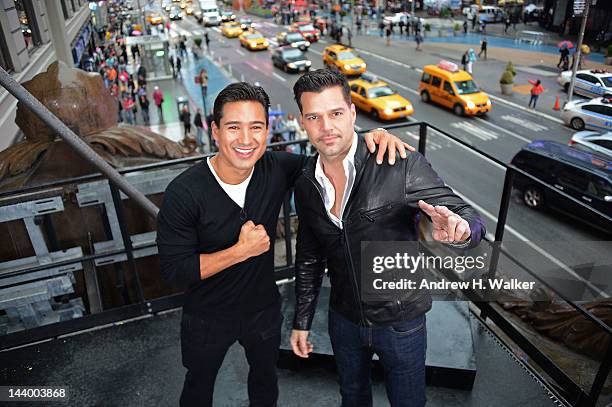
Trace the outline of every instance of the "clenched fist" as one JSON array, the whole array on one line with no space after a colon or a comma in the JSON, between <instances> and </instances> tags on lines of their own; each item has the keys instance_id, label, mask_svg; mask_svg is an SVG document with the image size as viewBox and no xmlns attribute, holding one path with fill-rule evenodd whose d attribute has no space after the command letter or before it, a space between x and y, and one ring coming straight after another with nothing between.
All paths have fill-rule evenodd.
<instances>
[{"instance_id":1,"label":"clenched fist","mask_svg":"<svg viewBox=\"0 0 612 407\"><path fill-rule=\"evenodd\" d=\"M238 244L241 248L246 258L254 257L259 255L268 251L270 247L270 239L263 225L256 225L251 221L247 221L241 228L240 234L238 240Z\"/></svg>"}]
</instances>

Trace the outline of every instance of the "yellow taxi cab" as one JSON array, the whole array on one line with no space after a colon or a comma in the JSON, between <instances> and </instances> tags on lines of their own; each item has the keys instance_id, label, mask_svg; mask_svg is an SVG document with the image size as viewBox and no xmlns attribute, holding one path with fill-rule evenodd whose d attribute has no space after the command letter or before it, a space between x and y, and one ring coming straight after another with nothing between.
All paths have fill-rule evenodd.
<instances>
[{"instance_id":1,"label":"yellow taxi cab","mask_svg":"<svg viewBox=\"0 0 612 407\"><path fill-rule=\"evenodd\" d=\"M326 67L335 67L342 73L346 75L360 75L366 71L366 63L354 53L353 49L344 46L340 44L334 44L336 45L331 45L325 48L323 55L323 62Z\"/></svg>"},{"instance_id":2,"label":"yellow taxi cab","mask_svg":"<svg viewBox=\"0 0 612 407\"><path fill-rule=\"evenodd\" d=\"M414 109L411 103L388 86L386 82L380 80L375 76L365 72L360 78L349 81L352 101L357 108L369 113L376 119L391 120L403 118L412 114Z\"/></svg>"},{"instance_id":3,"label":"yellow taxi cab","mask_svg":"<svg viewBox=\"0 0 612 407\"><path fill-rule=\"evenodd\" d=\"M491 110L491 101L487 94L480 90L469 73L459 69L457 65L448 61L441 61L436 65L428 65L423 68L423 73L419 85L419 90L422 100L427 103L431 101L451 109L458 115L480 115L485 114Z\"/></svg>"},{"instance_id":4,"label":"yellow taxi cab","mask_svg":"<svg viewBox=\"0 0 612 407\"><path fill-rule=\"evenodd\" d=\"M151 24L152 25L158 25L163 23L163 19L159 14L155 13L150 13L152 14L147 15L147 22Z\"/></svg>"},{"instance_id":5,"label":"yellow taxi cab","mask_svg":"<svg viewBox=\"0 0 612 407\"><path fill-rule=\"evenodd\" d=\"M248 49L252 51L259 50L264 50L268 49L269 43L263 36L262 34L256 31L251 31L243 34L239 36L240 42L242 47L246 47Z\"/></svg>"},{"instance_id":6,"label":"yellow taxi cab","mask_svg":"<svg viewBox=\"0 0 612 407\"><path fill-rule=\"evenodd\" d=\"M221 29L222 34L226 37L231 38L239 37L239 36L243 34L243 31L240 24L236 22L227 22L229 23L224 23Z\"/></svg>"}]
</instances>

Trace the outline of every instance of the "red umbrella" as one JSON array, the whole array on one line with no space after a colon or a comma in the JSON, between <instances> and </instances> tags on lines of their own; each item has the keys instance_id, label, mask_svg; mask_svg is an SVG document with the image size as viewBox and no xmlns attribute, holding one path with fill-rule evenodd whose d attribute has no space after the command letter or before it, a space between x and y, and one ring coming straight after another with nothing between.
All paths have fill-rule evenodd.
<instances>
[{"instance_id":1,"label":"red umbrella","mask_svg":"<svg viewBox=\"0 0 612 407\"><path fill-rule=\"evenodd\" d=\"M571 41L565 40L558 43L558 48L563 49L563 48L567 48L569 49L574 48L574 44Z\"/></svg>"}]
</instances>

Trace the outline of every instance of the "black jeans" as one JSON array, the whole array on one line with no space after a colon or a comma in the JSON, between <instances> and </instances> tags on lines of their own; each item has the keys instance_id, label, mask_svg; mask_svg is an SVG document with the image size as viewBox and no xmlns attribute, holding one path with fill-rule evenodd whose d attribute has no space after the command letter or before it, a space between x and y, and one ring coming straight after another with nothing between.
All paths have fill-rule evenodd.
<instances>
[{"instance_id":1,"label":"black jeans","mask_svg":"<svg viewBox=\"0 0 612 407\"><path fill-rule=\"evenodd\" d=\"M250 369L248 375L249 407L276 407L278 392L276 368L279 352L282 318L280 307L280 300L273 305L259 312L242 318L222 319L207 316L198 317L184 313L181 324L181 340L182 362L187 371L179 406L213 407L213 394L215 379L229 348L237 341L243 346Z\"/></svg>"}]
</instances>

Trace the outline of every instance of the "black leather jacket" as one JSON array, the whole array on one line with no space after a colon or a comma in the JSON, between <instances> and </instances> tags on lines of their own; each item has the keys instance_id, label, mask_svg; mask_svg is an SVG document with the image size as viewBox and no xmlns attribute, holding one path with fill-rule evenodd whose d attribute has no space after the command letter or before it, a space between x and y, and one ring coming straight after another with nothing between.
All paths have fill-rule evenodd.
<instances>
[{"instance_id":1,"label":"black leather jacket","mask_svg":"<svg viewBox=\"0 0 612 407\"><path fill-rule=\"evenodd\" d=\"M296 306L293 329L310 330L326 264L331 282L330 308L361 326L391 324L396 321L411 320L427 312L431 307L431 296L425 291L408 290L402 291L398 300L384 303L366 303L361 300L360 281L361 241L417 241L418 235L419 199L433 205L444 205L467 221L471 229L471 239L468 248L477 246L485 234L485 225L478 213L447 187L421 154L414 153L390 166L386 161L381 165L376 165L374 155L370 154L362 138L358 138L358 144L355 156L355 178L352 190L342 218L343 229L338 228L328 216L324 206L322 188L314 178L317 156L309 160L295 186L295 197L299 218L296 263Z\"/></svg>"}]
</instances>

